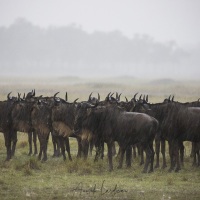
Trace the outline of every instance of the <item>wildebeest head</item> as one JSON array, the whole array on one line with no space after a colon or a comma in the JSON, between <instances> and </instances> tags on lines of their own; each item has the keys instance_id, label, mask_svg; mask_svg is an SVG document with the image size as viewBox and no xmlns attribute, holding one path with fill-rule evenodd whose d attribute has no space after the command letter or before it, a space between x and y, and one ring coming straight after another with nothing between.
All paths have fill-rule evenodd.
<instances>
[{"instance_id":1,"label":"wildebeest head","mask_svg":"<svg viewBox=\"0 0 200 200\"><path fill-rule=\"evenodd\" d=\"M77 135L81 132L82 128L82 123L86 118L87 120L88 115L89 115L91 110L90 109L96 108L98 104L97 102L95 105L93 105L87 102L82 102L84 103L79 103L76 108L75 113L74 129L74 133Z\"/></svg>"},{"instance_id":2,"label":"wildebeest head","mask_svg":"<svg viewBox=\"0 0 200 200\"><path fill-rule=\"evenodd\" d=\"M30 99L35 96L35 89L30 92L28 93L27 94L25 98L26 99Z\"/></svg>"},{"instance_id":3,"label":"wildebeest head","mask_svg":"<svg viewBox=\"0 0 200 200\"><path fill-rule=\"evenodd\" d=\"M99 103L100 99L100 96L98 92L98 98L94 97L91 97L92 93L89 95L88 102L89 103L94 105L98 103Z\"/></svg>"},{"instance_id":4,"label":"wildebeest head","mask_svg":"<svg viewBox=\"0 0 200 200\"><path fill-rule=\"evenodd\" d=\"M10 95L11 93L12 92L8 93L7 97L7 101L10 102L14 102L18 100L18 98L13 96L11 97Z\"/></svg>"}]
</instances>

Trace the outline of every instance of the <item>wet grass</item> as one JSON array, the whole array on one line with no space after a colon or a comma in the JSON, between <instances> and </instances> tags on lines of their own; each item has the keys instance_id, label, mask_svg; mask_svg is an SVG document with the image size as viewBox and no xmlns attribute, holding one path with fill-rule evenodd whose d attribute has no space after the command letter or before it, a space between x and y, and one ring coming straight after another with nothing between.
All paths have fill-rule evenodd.
<instances>
[{"instance_id":1,"label":"wet grass","mask_svg":"<svg viewBox=\"0 0 200 200\"><path fill-rule=\"evenodd\" d=\"M114 157L114 172L108 172L108 166L106 152L104 160L100 160L94 164L94 156L89 156L88 160L78 159L76 158L77 146L76 140L70 138L70 144L73 160L71 163L68 159L64 162L62 157L56 158L52 158L53 150L53 146L50 138L48 146L48 160L44 163L37 160L37 157L33 156L28 156L28 145L22 146L21 143L27 141L27 135L18 132L18 142L16 150L16 154L12 160L8 162L4 161L6 154L5 147L0 150L0 191L1 199L86 199L182 199L199 199L200 195L200 169L198 168L192 167L192 158L189 157L190 148L190 144L186 141L186 154L185 165L179 173L168 173L167 170L157 169L153 173L147 174L141 173L142 168L139 164L139 158L136 158L133 163L131 168L127 168L123 165L123 169L117 169L118 160ZM1 134L0 138L0 142L2 142L3 138Z\"/></svg>"}]
</instances>

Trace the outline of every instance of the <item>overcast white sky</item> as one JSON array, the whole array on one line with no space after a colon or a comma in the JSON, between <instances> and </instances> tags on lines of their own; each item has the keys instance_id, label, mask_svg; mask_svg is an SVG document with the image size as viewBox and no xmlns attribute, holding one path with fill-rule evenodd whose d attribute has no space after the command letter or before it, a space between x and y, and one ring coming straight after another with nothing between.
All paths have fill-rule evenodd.
<instances>
[{"instance_id":1,"label":"overcast white sky","mask_svg":"<svg viewBox=\"0 0 200 200\"><path fill-rule=\"evenodd\" d=\"M30 21L34 24L39 26L46 27L51 25L58 26L68 25L74 23L81 26L83 30L90 32L97 30L104 31L120 30L125 35L132 37L135 33L144 34L149 34L156 39L154 40L166 42L164 41L175 40L180 45L200 43L200 0L0 0L0 26L7 26L13 23L18 18L23 17Z\"/></svg>"}]
</instances>

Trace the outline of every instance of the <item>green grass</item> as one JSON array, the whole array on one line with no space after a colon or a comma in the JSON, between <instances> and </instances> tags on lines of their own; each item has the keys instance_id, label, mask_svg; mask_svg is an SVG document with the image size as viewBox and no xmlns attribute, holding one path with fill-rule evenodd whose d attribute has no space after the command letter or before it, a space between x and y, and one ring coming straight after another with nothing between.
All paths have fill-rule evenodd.
<instances>
[{"instance_id":1,"label":"green grass","mask_svg":"<svg viewBox=\"0 0 200 200\"><path fill-rule=\"evenodd\" d=\"M50 138L48 146L48 160L44 163L37 160L37 157L32 156L28 156L28 145L20 145L27 141L27 135L23 133L18 133L18 142L15 156L11 161L7 162L4 161L6 154L5 147L0 149L0 193L1 199L181 199L199 199L200 195L200 169L191 166L193 160L189 157L190 149L189 141L185 143L186 149L185 167L178 173L168 173L167 170L158 169L154 172L150 174L145 174L141 173L142 169L139 165L139 157L134 161L131 168L128 170L124 164L123 169L117 169L118 159L114 158L114 172L108 172L107 155L102 162L102 159L95 163L93 162L94 156L90 157L86 160L76 158L77 146L76 140L70 138L70 144L73 161L71 163L68 159L64 162L62 157L56 158L52 158L53 150L53 146ZM3 136L0 134L0 144L3 143ZM168 163L170 159L167 157Z\"/></svg>"}]
</instances>

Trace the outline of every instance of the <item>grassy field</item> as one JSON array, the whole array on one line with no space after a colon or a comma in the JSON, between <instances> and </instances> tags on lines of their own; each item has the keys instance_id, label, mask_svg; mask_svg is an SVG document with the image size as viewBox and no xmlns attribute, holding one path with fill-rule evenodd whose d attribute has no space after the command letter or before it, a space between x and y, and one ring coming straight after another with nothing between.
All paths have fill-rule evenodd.
<instances>
[{"instance_id":1,"label":"grassy field","mask_svg":"<svg viewBox=\"0 0 200 200\"><path fill-rule=\"evenodd\" d=\"M10 162L5 162L6 152L3 136L4 135L0 134L0 199L163 199L189 199L200 199L200 169L192 166L192 158L189 157L191 146L189 142L185 142L185 165L179 173L168 173L167 170L157 169L154 173L148 174L141 173L142 169L139 165L139 158L134 160L131 169L126 169L125 164L121 170L117 169L117 159L114 157L114 171L110 173L108 170L107 155L103 161L93 162L94 156L89 157L87 161L76 158L77 148L77 143L75 139L70 139L70 144L73 161L63 161L62 157L56 158L52 158L53 150L53 146L50 138L48 146L48 160L44 164L37 160L37 157L32 156L28 156L28 138L26 133L18 133L18 141L16 150L16 154ZM161 80L153 81L149 80L141 81L133 79L129 77L124 77L113 79L103 79L99 80L91 79L78 79L75 77L63 77L65 78L53 79L47 78L43 79L37 78L33 79L23 78L7 79L3 77L0 81L0 100L6 99L6 96L11 90L13 95L17 95L17 91L21 93L36 89L36 95L52 96L55 92L60 91L60 97L64 97L67 90L70 102L79 97L82 100L86 100L92 91L96 96L98 91L103 99L110 92L122 92L122 101L125 95L129 100L137 91L141 94L149 94L149 102L160 102L171 94L175 96L175 100L184 102L197 100L200 96L200 84L196 81L181 81ZM167 153L168 167L169 165L169 158Z\"/></svg>"}]
</instances>

